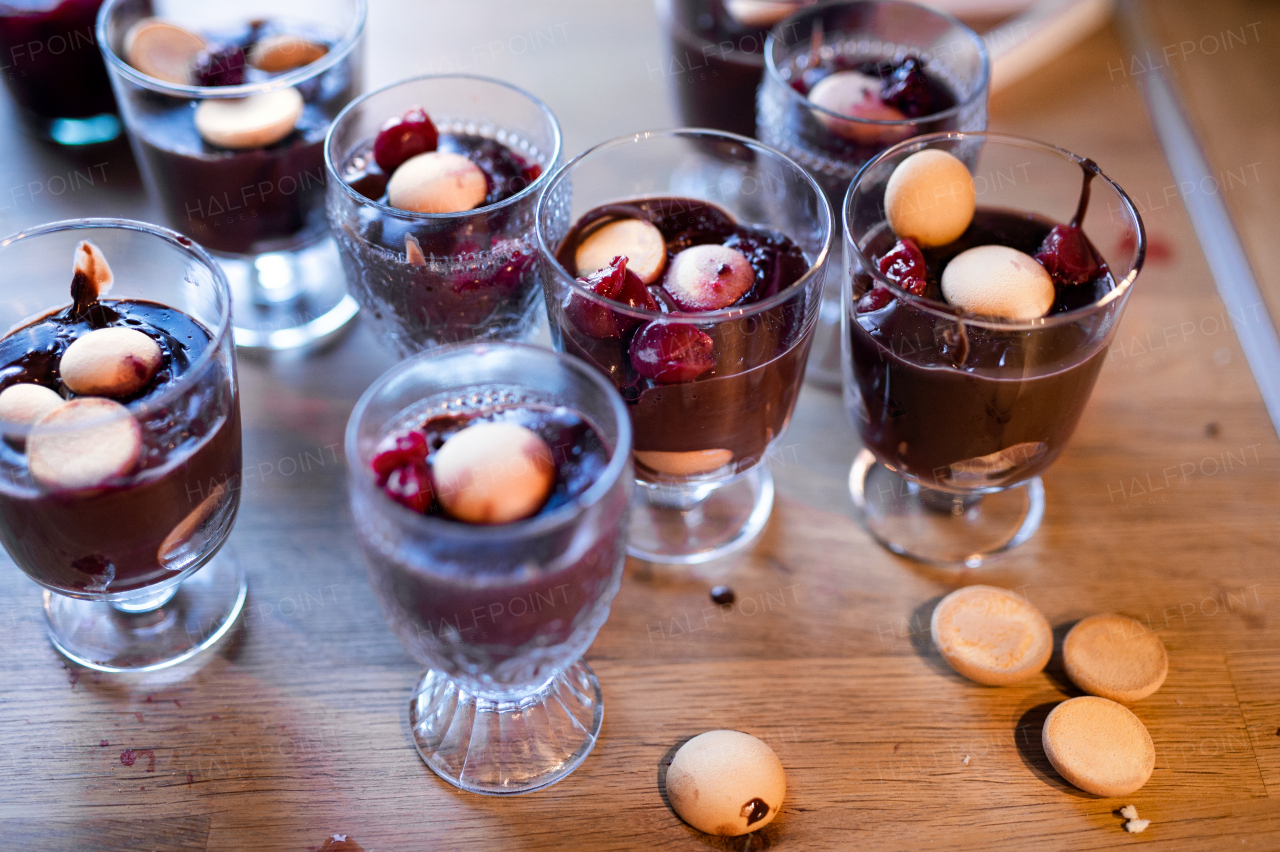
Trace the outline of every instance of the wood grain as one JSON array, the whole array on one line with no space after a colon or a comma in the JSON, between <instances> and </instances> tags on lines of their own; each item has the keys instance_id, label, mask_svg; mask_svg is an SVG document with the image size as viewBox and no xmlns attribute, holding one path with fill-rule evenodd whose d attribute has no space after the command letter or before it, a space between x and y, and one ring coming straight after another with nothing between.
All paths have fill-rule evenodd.
<instances>
[{"instance_id":1,"label":"wood grain","mask_svg":"<svg viewBox=\"0 0 1280 852\"><path fill-rule=\"evenodd\" d=\"M559 785L521 798L491 799L458 792L428 771L412 749L405 705L419 668L390 635L369 590L346 503L341 434L356 398L393 360L365 328L317 358L241 362L247 472L241 512L225 553L245 565L252 586L244 626L218 654L176 673L122 679L66 669L44 637L37 589L11 564L0 568L0 736L0 831L15 849L309 850L341 831L375 852L412 849L746 849L697 834L674 817L661 795L662 762L683 739L710 728L736 727L766 738L788 768L789 796L781 816L750 843L752 849L1102 849L1132 843L1167 849L1280 849L1280 582L1274 568L1280 545L1280 448L1230 326L1268 317L1226 317L1179 201L1133 86L1109 70L1127 51L1109 28L993 101L991 127L1047 140L1092 157L1145 207L1153 248L1092 400L1068 449L1044 477L1049 503L1042 529L1014 553L979 571L941 571L883 552L854 521L844 478L859 444L838 396L808 387L772 464L780 494L775 514L755 547L721 563L687 571L631 562L611 616L588 655L602 682L607 706L602 737L590 759ZM1134 706L1159 749L1151 783L1126 801L1093 798L1063 784L1038 748L1039 727L1051 704L1075 693L1055 659L1044 674L1014 688L982 688L952 674L928 643L928 614L946 591L979 580L1019 590L1044 611L1059 635L1088 613L1121 612L1154 629L1170 649L1170 675L1163 689ZM544 96L563 121L569 153L622 132L671 124L653 9L647 2L433 3L374 3L370 24L371 86L417 71L467 70L507 78ZM1184 80L1219 167L1269 158L1274 99L1249 112L1218 72L1239 71L1264 92L1275 91L1278 10L1254 2L1159 3L1163 40L1181 40L1233 16L1262 21L1257 48L1206 62ZM125 150L59 155L17 135L8 112L0 120L0 222L6 231L65 215L150 215ZM1258 183L1234 187L1231 199L1261 272L1274 249L1265 227L1280 211L1266 167ZM108 181L77 196L18 200L3 187L98 161ZM554 43L521 55L490 44L556 26ZM1144 835L1127 836L1115 809L1131 802L1153 823ZM712 605L707 590L724 581L737 592L732 608Z\"/></svg>"}]
</instances>

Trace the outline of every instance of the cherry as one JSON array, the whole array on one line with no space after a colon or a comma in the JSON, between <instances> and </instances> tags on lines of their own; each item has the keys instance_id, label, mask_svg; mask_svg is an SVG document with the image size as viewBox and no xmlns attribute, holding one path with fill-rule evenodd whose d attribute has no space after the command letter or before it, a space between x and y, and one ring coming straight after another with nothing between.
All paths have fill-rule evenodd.
<instances>
[{"instance_id":1,"label":"cherry","mask_svg":"<svg viewBox=\"0 0 1280 852\"><path fill-rule=\"evenodd\" d=\"M891 281L913 295L923 295L927 286L925 261L919 247L908 237L896 242L892 249L879 259L878 266L881 273Z\"/></svg>"},{"instance_id":2,"label":"cherry","mask_svg":"<svg viewBox=\"0 0 1280 852\"><path fill-rule=\"evenodd\" d=\"M1041 244L1034 256L1050 274L1056 284L1063 286L1077 286L1093 281L1099 273L1098 263L1081 229L1070 225L1055 225Z\"/></svg>"},{"instance_id":3,"label":"cherry","mask_svg":"<svg viewBox=\"0 0 1280 852\"><path fill-rule=\"evenodd\" d=\"M885 103L896 108L908 117L915 118L933 113L933 96L928 80L917 58L907 56L882 83L881 98Z\"/></svg>"},{"instance_id":4,"label":"cherry","mask_svg":"<svg viewBox=\"0 0 1280 852\"><path fill-rule=\"evenodd\" d=\"M605 306L573 293L566 308L566 314L574 326L592 337L599 339L609 339L621 337L621 332L615 314ZM582 286L596 294L611 299L616 299L622 291L627 278L626 264L628 259L624 256L615 256L609 265L577 279Z\"/></svg>"},{"instance_id":5,"label":"cherry","mask_svg":"<svg viewBox=\"0 0 1280 852\"><path fill-rule=\"evenodd\" d=\"M390 475L400 467L417 462L423 462L427 458L429 450L426 437L422 432L415 430L406 430L390 434L379 443L370 465L377 475L378 485L385 485Z\"/></svg>"},{"instance_id":6,"label":"cherry","mask_svg":"<svg viewBox=\"0 0 1280 852\"><path fill-rule=\"evenodd\" d=\"M894 300L894 295L887 287L878 284L863 295L856 305L856 313L866 313L880 310Z\"/></svg>"},{"instance_id":7,"label":"cherry","mask_svg":"<svg viewBox=\"0 0 1280 852\"><path fill-rule=\"evenodd\" d=\"M652 322L640 329L633 338L629 350L632 365L640 375L661 383L675 383L691 381L714 367L713 341L707 334L691 325L659 322Z\"/></svg>"},{"instance_id":8,"label":"cherry","mask_svg":"<svg viewBox=\"0 0 1280 852\"><path fill-rule=\"evenodd\" d=\"M383 487L385 493L393 500L419 513L424 513L430 508L433 498L430 468L424 460L417 460L396 468L390 472Z\"/></svg>"},{"instance_id":9,"label":"cherry","mask_svg":"<svg viewBox=\"0 0 1280 852\"><path fill-rule=\"evenodd\" d=\"M389 119L382 127L374 142L374 158L380 169L389 174L409 159L420 154L436 150L439 136L437 129L425 111L420 107L412 107L400 117Z\"/></svg>"},{"instance_id":10,"label":"cherry","mask_svg":"<svg viewBox=\"0 0 1280 852\"><path fill-rule=\"evenodd\" d=\"M195 68L196 83L203 87L216 87L242 85L245 79L245 53L239 45L200 52L197 58Z\"/></svg>"}]
</instances>

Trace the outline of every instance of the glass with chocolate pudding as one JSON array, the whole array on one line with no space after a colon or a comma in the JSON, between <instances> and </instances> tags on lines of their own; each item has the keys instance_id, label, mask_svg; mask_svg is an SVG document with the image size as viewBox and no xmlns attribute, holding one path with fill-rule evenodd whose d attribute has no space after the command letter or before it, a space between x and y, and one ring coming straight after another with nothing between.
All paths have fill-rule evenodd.
<instances>
[{"instance_id":1,"label":"glass with chocolate pudding","mask_svg":"<svg viewBox=\"0 0 1280 852\"><path fill-rule=\"evenodd\" d=\"M434 772L461 789L490 794L524 793L556 782L577 767L592 749L603 721L600 685L582 656L605 621L621 580L632 483L631 426L624 406L608 380L579 359L526 345L499 343L442 347L402 361L373 384L355 407L346 434L351 506L373 589L394 632L416 659L429 668L410 697L410 723L417 751Z\"/></svg>"},{"instance_id":2,"label":"glass with chocolate pudding","mask_svg":"<svg viewBox=\"0 0 1280 852\"><path fill-rule=\"evenodd\" d=\"M849 476L854 502L868 529L891 551L926 561L973 566L1026 540L1039 525L1045 504L1040 474L1061 454L1085 407L1143 260L1146 241L1139 213L1124 192L1090 160L1039 142L985 133L947 133L919 137L888 149L859 172L846 199L844 242L851 284L843 292L845 399L865 446Z\"/></svg>"},{"instance_id":3,"label":"glass with chocolate pudding","mask_svg":"<svg viewBox=\"0 0 1280 852\"><path fill-rule=\"evenodd\" d=\"M657 70L668 82L683 126L710 128L750 136L756 133L756 94L764 72L765 43L770 28L804 6L812 5L818 0L656 0L656 10L667 35L666 51Z\"/></svg>"},{"instance_id":4,"label":"glass with chocolate pudding","mask_svg":"<svg viewBox=\"0 0 1280 852\"><path fill-rule=\"evenodd\" d=\"M535 335L540 298L534 218L537 199L560 154L560 128L550 109L533 95L499 81L462 74L411 78L370 93L353 102L337 119L327 142L329 222L340 249L350 290L387 343L402 356L442 345L484 341L526 340Z\"/></svg>"},{"instance_id":5,"label":"glass with chocolate pudding","mask_svg":"<svg viewBox=\"0 0 1280 852\"><path fill-rule=\"evenodd\" d=\"M539 205L538 221L547 309L556 348L582 358L609 377L625 401L634 427L638 490L629 546L632 555L660 563L704 562L749 544L761 530L772 508L773 486L766 459L788 424L802 381L831 242L830 209L815 181L796 164L770 148L744 138L707 131L647 132L614 140L583 153L554 175Z\"/></svg>"},{"instance_id":6,"label":"glass with chocolate pudding","mask_svg":"<svg viewBox=\"0 0 1280 852\"><path fill-rule=\"evenodd\" d=\"M796 160L813 174L826 193L833 210L841 210L847 189L858 170L881 150L913 136L945 130L980 131L986 128L990 63L982 39L971 29L943 11L897 0L860 0L825 4L789 16L772 30L765 51L766 70L758 98L758 138ZM825 298L807 378L819 385L837 390L840 383L839 298L834 278Z\"/></svg>"},{"instance_id":7,"label":"glass with chocolate pudding","mask_svg":"<svg viewBox=\"0 0 1280 852\"><path fill-rule=\"evenodd\" d=\"M241 464L240 424L227 283L218 264L188 239L165 229L125 220L87 219L54 223L16 234L0 242L0 325L10 329L0 342L0 538L14 563L45 590L44 603L51 638L60 651L81 665L105 671L150 670L184 661L224 636L242 609L246 591L243 572L233 560L215 556L232 527L238 505Z\"/></svg>"},{"instance_id":8,"label":"glass with chocolate pudding","mask_svg":"<svg viewBox=\"0 0 1280 852\"><path fill-rule=\"evenodd\" d=\"M169 226L192 237L221 260L233 290L235 338L239 347L261 351L318 348L348 328L359 307L346 293L339 259L325 221L324 139L333 119L362 89L365 0L217 0L106 0L98 18L98 37L142 176Z\"/></svg>"}]
</instances>

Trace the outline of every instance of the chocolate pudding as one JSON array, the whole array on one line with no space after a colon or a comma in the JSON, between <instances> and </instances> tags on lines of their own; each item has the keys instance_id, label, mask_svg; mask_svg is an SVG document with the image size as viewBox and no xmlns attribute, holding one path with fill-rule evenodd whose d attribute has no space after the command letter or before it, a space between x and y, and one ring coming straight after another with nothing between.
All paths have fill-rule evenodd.
<instances>
[{"instance_id":1,"label":"chocolate pudding","mask_svg":"<svg viewBox=\"0 0 1280 852\"><path fill-rule=\"evenodd\" d=\"M1077 424L1106 356L1093 330L1071 322L1052 323L1053 317L1091 305L1116 286L1100 254L1089 244L1097 272L1089 281L1066 285L1055 281L1055 299L1044 326L1033 331L1001 330L990 320L975 324L945 319L898 298L869 298L874 279L862 268L854 276L853 297L857 307L848 326L860 407L855 413L863 441L887 465L932 487L959 490L994 488L1026 480L1042 471L1057 457ZM939 311L956 313L944 300L938 282L950 259L975 246L1002 245L1035 256L1056 223L1042 217L1014 211L979 207L963 236L946 246L921 250L927 266L922 300ZM895 236L885 225L862 245L863 254L880 259L893 248Z\"/></svg>"},{"instance_id":2,"label":"chocolate pudding","mask_svg":"<svg viewBox=\"0 0 1280 852\"><path fill-rule=\"evenodd\" d=\"M792 301L746 317L700 320L699 311L679 308L661 277L645 288L629 269L624 296L611 297L629 306L687 318L688 323L650 322L616 312L574 293L564 305L547 305L559 318L551 323L565 351L587 360L611 378L628 404L634 428L634 448L643 479L742 471L761 461L769 444L785 427L799 390L808 349L802 321L804 305ZM580 246L607 225L632 218L650 223L662 233L668 270L679 253L694 246L717 245L733 248L748 260L752 276L749 288L728 307L744 307L778 295L803 277L811 265L797 245L785 235L768 229L738 223L722 209L710 203L684 198L652 198L607 205L589 212L575 224L557 251L557 259L571 275L580 275L576 259ZM671 362L658 374L645 360L646 342Z\"/></svg>"},{"instance_id":3,"label":"chocolate pudding","mask_svg":"<svg viewBox=\"0 0 1280 852\"><path fill-rule=\"evenodd\" d=\"M104 0L63 0L53 3L28 0L0 0L0 70L16 102L29 113L42 119L81 118L115 112L116 106L107 72L96 42L95 25L98 10Z\"/></svg>"},{"instance_id":4,"label":"chocolate pudding","mask_svg":"<svg viewBox=\"0 0 1280 852\"><path fill-rule=\"evenodd\" d=\"M19 327L0 340L0 392L20 384L44 387L66 400L99 400L103 398L72 393L59 369L71 344L101 329L129 329L140 332L159 346L159 367L142 389L115 397L141 429L141 447L128 469L88 485L60 487L34 474L26 451L44 422L39 420L29 434L10 427L0 449L0 538L16 562L39 583L65 595L111 594L140 589L172 577L191 566L207 539L225 534L237 507L241 460L239 413L229 372L220 360L198 363L213 342L209 330L182 311L150 301L98 298L96 286L79 273L72 289L72 304ZM94 438L93 427L84 426L72 433ZM186 391L174 391L179 381L190 385Z\"/></svg>"},{"instance_id":5,"label":"chocolate pudding","mask_svg":"<svg viewBox=\"0 0 1280 852\"><path fill-rule=\"evenodd\" d=\"M361 536L375 589L394 629L410 649L432 648L425 658L436 656L442 641L451 656L462 661L480 659L500 663L529 654L532 649L559 646L607 605L623 545L616 524L603 519L595 528L616 531L591 542L570 541L583 531L576 523L559 536L534 536L522 541L519 552L512 552L512 540L503 536L468 539L457 554L440 552L412 558L429 563L419 568L377 548L373 529ZM446 515L433 491L431 470L443 444L465 428L481 423L516 424L537 434L550 450L555 480L547 498L533 515L514 523L533 524L578 498L605 472L612 452L597 429L579 413L562 406L519 403L423 417L412 409L395 420L403 427L391 433L371 462L373 474L391 500L448 524L464 524ZM625 500L602 504L606 513L625 512ZM468 566L484 564L487 577L473 576ZM434 547L444 547L441 537L433 537ZM405 483L421 483L421 490L405 487Z\"/></svg>"}]
</instances>

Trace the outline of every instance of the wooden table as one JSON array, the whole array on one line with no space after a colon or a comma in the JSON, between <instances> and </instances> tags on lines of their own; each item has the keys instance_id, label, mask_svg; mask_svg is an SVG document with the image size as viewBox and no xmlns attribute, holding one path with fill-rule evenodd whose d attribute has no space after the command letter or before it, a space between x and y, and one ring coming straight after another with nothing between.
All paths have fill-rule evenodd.
<instances>
[{"instance_id":1,"label":"wooden table","mask_svg":"<svg viewBox=\"0 0 1280 852\"><path fill-rule=\"evenodd\" d=\"M780 497L766 533L747 554L692 572L632 562L608 623L589 652L608 704L600 744L576 773L546 791L506 800L464 794L435 778L411 749L405 702L420 669L391 636L369 590L347 508L341 434L356 397L392 360L364 327L321 357L241 363L247 476L239 519L227 547L250 574L249 609L240 638L195 671L122 679L66 668L44 637L38 590L16 567L0 568L0 767L0 832L8 849L316 849L332 832L348 833L368 850L466 849L482 842L509 849L745 849L696 834L669 811L658 788L659 764L675 743L703 730L734 727L767 739L789 771L785 812L753 841L752 849L1091 849L1143 843L1169 849L1280 848L1280 581L1277 577L1280 448L1142 109L1127 48L1109 28L993 101L991 127L1045 139L1094 158L1143 205L1152 250L1080 430L1044 479L1049 503L1043 527L1027 544L982 571L942 572L890 556L856 525L844 480L859 443L837 396L807 387L774 466ZM1095 799L1063 784L1037 744L1047 708L1073 693L1056 661L1044 675L1012 688L982 688L953 675L928 643L928 613L942 593L974 581L1020 589L1060 630L1091 612L1120 611L1157 630L1172 658L1167 685L1135 706L1158 747L1157 770L1142 791L1124 799ZM568 153L626 131L672 124L659 57L659 33L649 2L373 2L369 33L371 85L416 72L468 70L509 79L545 97L563 123ZM1175 69L1218 170L1248 173L1229 193L1256 265L1275 259L1278 8L1239 0L1158 3L1161 41L1176 43L1250 26L1248 44L1180 58ZM21 137L9 113L0 118L0 231L78 215L150 215L125 147L67 154ZM1115 809L1132 802L1152 824L1144 835L1125 835ZM707 598L713 581L732 584L738 603L722 612ZM53 177L87 169L96 183L58 194ZM130 767L119 759L124 749L151 750ZM1279 299L1275 275L1260 265L1271 299Z\"/></svg>"}]
</instances>

